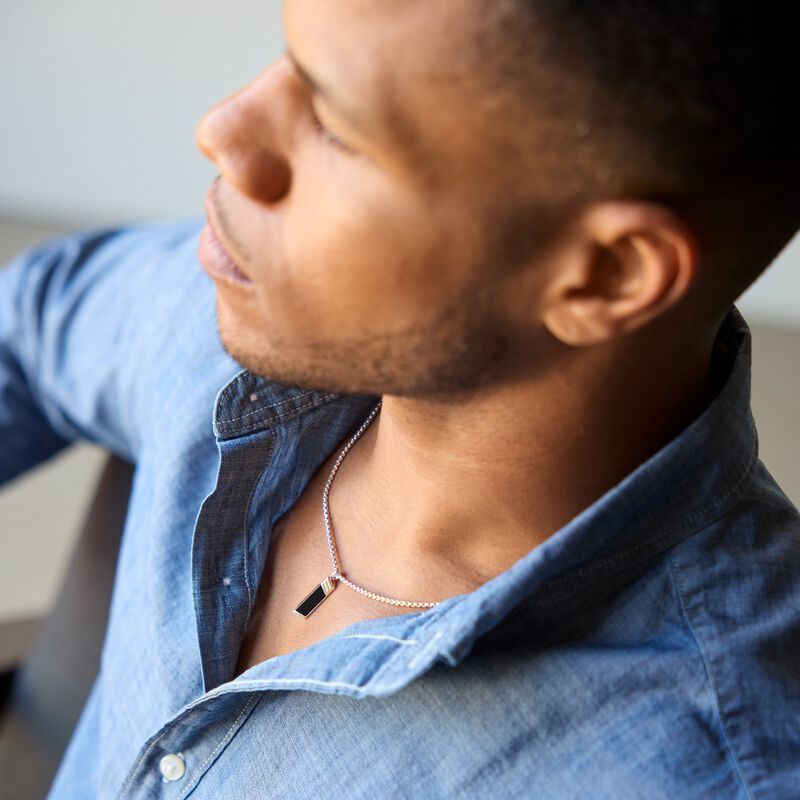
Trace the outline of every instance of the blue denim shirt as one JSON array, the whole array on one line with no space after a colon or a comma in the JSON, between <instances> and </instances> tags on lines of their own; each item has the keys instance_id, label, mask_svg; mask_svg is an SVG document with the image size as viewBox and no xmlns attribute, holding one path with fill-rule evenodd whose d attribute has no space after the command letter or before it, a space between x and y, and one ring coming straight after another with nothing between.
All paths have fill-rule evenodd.
<instances>
[{"instance_id":1,"label":"blue denim shirt","mask_svg":"<svg viewBox=\"0 0 800 800\"><path fill-rule=\"evenodd\" d=\"M136 464L99 673L49 795L50 800L94 798L353 798L671 798L800 798L800 516L758 457L757 435L749 404L751 346L749 328L734 305L720 328L714 350L715 399L683 432L542 544L476 590L449 598L433 609L358 622L314 645L264 661L232 677L276 520L293 506L312 475L369 414L379 397L303 390L243 371L223 350L216 331L215 286L195 258L201 220L185 220L75 233L31 248L0 273L0 484L78 440L96 442Z\"/></svg>"}]
</instances>

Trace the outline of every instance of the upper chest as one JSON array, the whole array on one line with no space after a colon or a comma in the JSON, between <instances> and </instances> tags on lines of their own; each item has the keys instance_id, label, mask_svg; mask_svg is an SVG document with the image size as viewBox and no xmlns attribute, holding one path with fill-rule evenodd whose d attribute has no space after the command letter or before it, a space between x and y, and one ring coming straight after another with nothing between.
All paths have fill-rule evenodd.
<instances>
[{"instance_id":1,"label":"upper chest","mask_svg":"<svg viewBox=\"0 0 800 800\"><path fill-rule=\"evenodd\" d=\"M304 490L293 507L277 521L272 530L269 550L238 657L235 677L251 667L274 656L290 653L318 642L359 621L408 612L407 608L388 605L366 598L342 584L334 583L335 588L307 618L295 613L297 605L334 570L322 513L322 491L330 466L324 464Z\"/></svg>"}]
</instances>

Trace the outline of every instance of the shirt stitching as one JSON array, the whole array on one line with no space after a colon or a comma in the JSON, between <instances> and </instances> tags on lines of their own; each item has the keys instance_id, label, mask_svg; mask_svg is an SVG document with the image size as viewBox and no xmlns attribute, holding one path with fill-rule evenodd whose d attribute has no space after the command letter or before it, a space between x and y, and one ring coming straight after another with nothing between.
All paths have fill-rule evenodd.
<instances>
[{"instance_id":1,"label":"shirt stitching","mask_svg":"<svg viewBox=\"0 0 800 800\"><path fill-rule=\"evenodd\" d=\"M298 401L313 395L317 397L318 393L313 391L307 391L300 394L277 401L275 403L259 407L235 417L236 420L243 420L248 417L269 410L273 410L283 405L291 404L291 407L282 411L276 411L275 416L278 417L291 413L296 410L301 410L300 408L296 408L294 404Z\"/></svg>"},{"instance_id":2,"label":"shirt stitching","mask_svg":"<svg viewBox=\"0 0 800 800\"><path fill-rule=\"evenodd\" d=\"M392 641L404 645L412 645L417 643L418 639L406 639L384 634L347 634L337 638L359 638L380 639Z\"/></svg>"},{"instance_id":3,"label":"shirt stitching","mask_svg":"<svg viewBox=\"0 0 800 800\"><path fill-rule=\"evenodd\" d=\"M219 686L192 701L187 705L174 717L173 721L179 719L195 708L218 696L247 690L253 688L264 690L271 688L271 684L291 684L306 683L325 686L332 686L349 689L364 690L370 683L356 684L344 682L298 677L272 677L270 678L241 680L235 679ZM376 684L377 688L383 688L383 684ZM404 640L410 642L414 640Z\"/></svg>"},{"instance_id":4,"label":"shirt stitching","mask_svg":"<svg viewBox=\"0 0 800 800\"><path fill-rule=\"evenodd\" d=\"M195 781L186 788L183 793L179 796L178 800L183 800L196 786L199 781L202 777L206 769L216 756L229 742L243 717L248 710L255 706L259 699L260 699L256 693L252 693L237 718L227 731L214 750L199 769Z\"/></svg>"},{"instance_id":5,"label":"shirt stitching","mask_svg":"<svg viewBox=\"0 0 800 800\"><path fill-rule=\"evenodd\" d=\"M369 682L362 684L355 684L337 681L330 681L301 677L276 677L264 679L255 679L244 681L234 683L237 690L243 690L247 688L257 688L268 689L273 684L283 685L288 684L304 684L335 687L356 690L364 690L369 686ZM375 685L375 689L391 689L402 685L408 681L407 673L397 682L393 684L383 684L379 683ZM426 647L419 652L409 664L409 668L423 656L429 654L434 647ZM429 640L429 644L434 643L441 637L440 631Z\"/></svg>"},{"instance_id":6,"label":"shirt stitching","mask_svg":"<svg viewBox=\"0 0 800 800\"><path fill-rule=\"evenodd\" d=\"M682 616L693 638L702 658L711 695L720 730L722 741L730 761L742 787L746 793L747 797L753 800L753 795L743 775L742 770L733 748L727 731L716 684L708 657L701 641L690 620L686 606L678 568L674 558L674 552L669 555L670 573L677 593Z\"/></svg>"},{"instance_id":7,"label":"shirt stitching","mask_svg":"<svg viewBox=\"0 0 800 800\"><path fill-rule=\"evenodd\" d=\"M160 737L157 734L147 746L142 754L133 767L117 796L117 800L124 797L138 770L158 741Z\"/></svg>"},{"instance_id":8,"label":"shirt stitching","mask_svg":"<svg viewBox=\"0 0 800 800\"><path fill-rule=\"evenodd\" d=\"M218 430L222 431L231 429L236 427L236 423L242 423L246 418L258 414L262 414L266 411L274 409L283 404L288 403L293 403L311 395L314 398L309 402L299 405L294 405L286 410L276 412L270 416L275 420L293 413L298 413L328 400L337 398L337 394L326 394L320 397L317 392L309 391L291 398L288 398L271 405L261 407L234 417L229 420L219 422L217 425ZM254 423L244 423L243 428L245 428Z\"/></svg>"},{"instance_id":9,"label":"shirt stitching","mask_svg":"<svg viewBox=\"0 0 800 800\"><path fill-rule=\"evenodd\" d=\"M294 402L294 401L315 393L313 390L308 390L296 395L285 397L284 398L273 402L263 407L263 408L268 409L276 408L279 406ZM258 392L254 392L253 394L258 396Z\"/></svg>"},{"instance_id":10,"label":"shirt stitching","mask_svg":"<svg viewBox=\"0 0 800 800\"><path fill-rule=\"evenodd\" d=\"M428 655L431 650L435 649L436 642L442 637L442 631L439 630L429 639L426 646L420 649L420 650L408 663L408 668L413 669L416 664L424 657Z\"/></svg>"},{"instance_id":11,"label":"shirt stitching","mask_svg":"<svg viewBox=\"0 0 800 800\"><path fill-rule=\"evenodd\" d=\"M265 689L270 688L270 684L292 684L296 685L299 683L337 687L358 690L363 690L369 684L354 684L345 682L333 681L300 677L287 677L283 678L276 677L265 679L253 679L234 683L237 689L248 688L261 688Z\"/></svg>"},{"instance_id":12,"label":"shirt stitching","mask_svg":"<svg viewBox=\"0 0 800 800\"><path fill-rule=\"evenodd\" d=\"M261 691L288 684L297 688L303 688L303 685L318 686L326 686L353 690L357 690L361 693L370 686L369 682L362 684L354 684L345 682L299 677L274 677L261 679L252 679L245 681L236 681L221 686L190 704L184 711L185 712L219 695L255 689ZM376 683L373 688L382 691L391 691L409 682L409 674L404 674L396 683Z\"/></svg>"}]
</instances>

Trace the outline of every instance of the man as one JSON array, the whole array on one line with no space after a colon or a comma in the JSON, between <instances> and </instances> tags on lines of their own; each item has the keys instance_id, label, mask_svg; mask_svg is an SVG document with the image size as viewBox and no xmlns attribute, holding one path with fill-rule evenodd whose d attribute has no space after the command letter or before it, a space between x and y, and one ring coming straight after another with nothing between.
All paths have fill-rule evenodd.
<instances>
[{"instance_id":1,"label":"man","mask_svg":"<svg viewBox=\"0 0 800 800\"><path fill-rule=\"evenodd\" d=\"M197 128L198 145L220 170L206 197L207 224L167 223L72 235L27 252L0 275L2 480L83 437L137 463L100 672L52 788L50 798L311 798L786 798L798 796L800 694L800 517L761 462L749 402L750 336L733 302L785 246L799 226L797 118L787 119L794 13L731 0L690 5L621 2L286 0L283 19L288 51L244 89L213 108Z\"/></svg>"}]
</instances>

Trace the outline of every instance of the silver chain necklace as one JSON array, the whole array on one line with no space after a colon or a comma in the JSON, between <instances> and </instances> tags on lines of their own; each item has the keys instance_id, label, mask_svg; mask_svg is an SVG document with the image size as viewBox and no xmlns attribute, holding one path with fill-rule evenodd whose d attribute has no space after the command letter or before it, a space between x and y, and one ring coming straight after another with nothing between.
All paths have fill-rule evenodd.
<instances>
[{"instance_id":1,"label":"silver chain necklace","mask_svg":"<svg viewBox=\"0 0 800 800\"><path fill-rule=\"evenodd\" d=\"M294 610L295 613L307 618L337 586L339 582L360 593L377 601L397 606L427 608L437 606L440 602L419 602L399 600L380 595L369 591L351 581L343 575L337 558L328 506L328 494L335 475L343 459L354 444L372 422L382 406L382 399L340 453L330 473L323 491L323 513L329 549L334 571L328 576L306 596Z\"/></svg>"}]
</instances>

